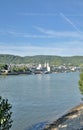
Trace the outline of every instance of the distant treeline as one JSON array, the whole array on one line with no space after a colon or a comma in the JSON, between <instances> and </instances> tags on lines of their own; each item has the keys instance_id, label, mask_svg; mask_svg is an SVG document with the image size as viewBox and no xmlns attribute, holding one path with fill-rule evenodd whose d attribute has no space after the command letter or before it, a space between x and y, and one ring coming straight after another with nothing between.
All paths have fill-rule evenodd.
<instances>
[{"instance_id":1,"label":"distant treeline","mask_svg":"<svg viewBox=\"0 0 83 130\"><path fill-rule=\"evenodd\" d=\"M29 63L34 64L40 64L38 63L44 64L45 62L49 62L50 65L64 65L62 64L69 65L75 65L80 66L78 65L83 66L83 56L76 56L66 57L56 56L44 55L30 56L26 56L24 57L12 55L6 54L0 54L0 64L5 64L3 63L8 64L22 64L20 63L29 64L27 63L31 64Z\"/></svg>"}]
</instances>

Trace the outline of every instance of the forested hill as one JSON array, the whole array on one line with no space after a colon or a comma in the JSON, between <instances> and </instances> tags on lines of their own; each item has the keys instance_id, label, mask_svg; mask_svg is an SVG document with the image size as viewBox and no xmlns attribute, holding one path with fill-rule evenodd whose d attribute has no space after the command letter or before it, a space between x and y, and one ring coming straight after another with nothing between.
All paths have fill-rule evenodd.
<instances>
[{"instance_id":1,"label":"forested hill","mask_svg":"<svg viewBox=\"0 0 83 130\"><path fill-rule=\"evenodd\" d=\"M10 55L6 54L8 55L4 54L0 54L0 64L5 63L5 64L9 64L12 63L10 64L16 63L14 64L25 63L32 63L36 64L34 63L39 64L39 63L44 64L46 62L48 62L52 65L58 65L65 64L69 65L67 64L79 65L83 65L83 56L78 56L66 57L56 56L44 55L30 56L21 57L21 56Z\"/></svg>"}]
</instances>

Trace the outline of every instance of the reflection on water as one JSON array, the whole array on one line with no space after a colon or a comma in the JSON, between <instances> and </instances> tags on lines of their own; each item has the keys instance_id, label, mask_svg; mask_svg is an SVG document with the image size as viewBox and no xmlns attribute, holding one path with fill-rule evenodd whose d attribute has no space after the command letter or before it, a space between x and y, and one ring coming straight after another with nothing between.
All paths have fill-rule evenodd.
<instances>
[{"instance_id":1,"label":"reflection on water","mask_svg":"<svg viewBox=\"0 0 83 130\"><path fill-rule=\"evenodd\" d=\"M39 81L41 81L43 77L48 81L48 79L49 81L51 77L49 76L52 74L38 74L37 76Z\"/></svg>"},{"instance_id":2,"label":"reflection on water","mask_svg":"<svg viewBox=\"0 0 83 130\"><path fill-rule=\"evenodd\" d=\"M37 76L39 81L43 80L42 79L42 74L38 74Z\"/></svg>"},{"instance_id":3,"label":"reflection on water","mask_svg":"<svg viewBox=\"0 0 83 130\"><path fill-rule=\"evenodd\" d=\"M39 122L41 123L36 123L38 124L33 125L27 129L24 130L43 130L44 129L46 124L48 124L48 122Z\"/></svg>"},{"instance_id":4,"label":"reflection on water","mask_svg":"<svg viewBox=\"0 0 83 130\"><path fill-rule=\"evenodd\" d=\"M45 77L48 82L51 78L51 75L50 77L51 74L46 74Z\"/></svg>"}]
</instances>

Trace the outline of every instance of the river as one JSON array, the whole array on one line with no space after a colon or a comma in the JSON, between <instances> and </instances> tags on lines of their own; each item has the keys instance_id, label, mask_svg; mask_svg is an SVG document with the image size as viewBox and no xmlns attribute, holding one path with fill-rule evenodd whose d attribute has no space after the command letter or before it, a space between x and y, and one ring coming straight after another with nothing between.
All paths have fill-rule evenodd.
<instances>
[{"instance_id":1,"label":"river","mask_svg":"<svg viewBox=\"0 0 83 130\"><path fill-rule=\"evenodd\" d=\"M12 105L13 116L12 114L13 122L13 124L11 130L22 130L35 129L42 124L44 125L45 122L51 122L58 118L60 116L67 112L68 110L77 105L81 103L81 99L82 95L80 93L78 85L79 76L79 72L72 72L68 73L58 73L48 74L30 75L4 76L0 76L0 95L4 98L8 98L9 101Z\"/></svg>"}]
</instances>

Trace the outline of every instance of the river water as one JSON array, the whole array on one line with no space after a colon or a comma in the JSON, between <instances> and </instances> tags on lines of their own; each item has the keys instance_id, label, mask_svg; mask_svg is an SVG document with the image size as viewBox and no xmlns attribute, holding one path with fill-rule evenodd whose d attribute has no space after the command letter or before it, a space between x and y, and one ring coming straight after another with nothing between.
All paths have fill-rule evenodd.
<instances>
[{"instance_id":1,"label":"river water","mask_svg":"<svg viewBox=\"0 0 83 130\"><path fill-rule=\"evenodd\" d=\"M64 114L70 109L75 106L81 103L81 99L82 95L80 93L78 85L79 76L79 72L72 72L68 73L60 73L54 74L56 73L51 74L33 75L5 76L0 76L0 95L4 98L8 98L9 101L12 105L13 116L12 114L13 121L13 125L11 129L12 130L26 130L31 129L35 130L40 129L37 127L41 127L44 126L46 122L51 122L55 120L60 116Z\"/></svg>"}]
</instances>

